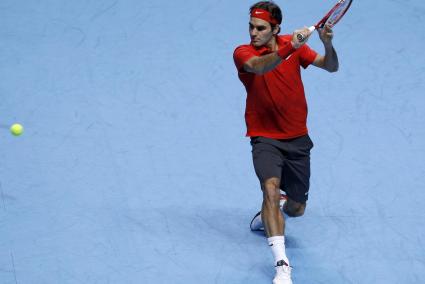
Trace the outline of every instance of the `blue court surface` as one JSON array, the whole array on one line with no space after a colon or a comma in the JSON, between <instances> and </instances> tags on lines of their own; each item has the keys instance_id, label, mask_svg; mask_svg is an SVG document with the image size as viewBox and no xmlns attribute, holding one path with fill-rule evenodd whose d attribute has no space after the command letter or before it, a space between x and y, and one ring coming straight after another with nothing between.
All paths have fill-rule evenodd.
<instances>
[{"instance_id":1,"label":"blue court surface","mask_svg":"<svg viewBox=\"0 0 425 284\"><path fill-rule=\"evenodd\" d=\"M101 1L28 0L24 1L1 0L0 8L0 284L47 283L270 283L274 275L273 260L264 235L250 232L248 223L261 206L261 191L252 166L250 140L245 137L244 112L246 93L237 75L232 56L235 47L248 41L248 8L256 1L164 1L109 0ZM425 75L425 57L422 52L425 45L425 2L420 0L388 0L366 1L354 0L352 8L335 28L334 44L340 58L340 71L331 74L312 66L302 72L309 106L308 126L313 140L311 189L306 214L300 218L287 220L287 253L293 266L293 283L371 283L400 284L425 283ZM283 33L291 33L294 29L313 24L334 4L334 0L278 1L284 13ZM26 133L19 137L12 136L6 127L16 122L23 124ZM309 41L310 46L323 54L322 44L316 33Z\"/></svg>"}]
</instances>

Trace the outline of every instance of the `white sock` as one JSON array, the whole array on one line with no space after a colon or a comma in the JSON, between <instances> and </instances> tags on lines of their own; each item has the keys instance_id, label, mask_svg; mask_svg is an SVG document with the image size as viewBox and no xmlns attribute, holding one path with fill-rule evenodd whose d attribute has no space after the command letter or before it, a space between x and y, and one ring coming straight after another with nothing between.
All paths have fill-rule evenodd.
<instances>
[{"instance_id":1,"label":"white sock","mask_svg":"<svg viewBox=\"0 0 425 284\"><path fill-rule=\"evenodd\" d=\"M283 260L289 265L289 261L286 255L285 250L285 237L283 236L275 236L267 239L268 243L272 250L273 255L275 260L275 265L278 261Z\"/></svg>"}]
</instances>

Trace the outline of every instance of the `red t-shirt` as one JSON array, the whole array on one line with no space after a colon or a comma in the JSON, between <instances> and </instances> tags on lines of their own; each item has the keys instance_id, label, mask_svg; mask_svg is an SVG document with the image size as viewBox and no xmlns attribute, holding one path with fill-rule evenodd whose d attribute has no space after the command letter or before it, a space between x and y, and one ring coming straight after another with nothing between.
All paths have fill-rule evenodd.
<instances>
[{"instance_id":1,"label":"red t-shirt","mask_svg":"<svg viewBox=\"0 0 425 284\"><path fill-rule=\"evenodd\" d=\"M305 44L272 70L261 75L257 75L253 73L246 72L243 68L244 63L254 56L261 56L272 52L267 47L256 48L251 45L242 45L236 48L233 55L239 78L245 86L247 93L245 117L247 128L246 136L260 136L277 139L286 139L298 137L308 133L306 122L307 120L307 106L303 84L301 78L300 66L306 68L315 60L317 53ZM283 46L283 43L291 40L291 35L277 36L277 42L279 47Z\"/></svg>"}]
</instances>

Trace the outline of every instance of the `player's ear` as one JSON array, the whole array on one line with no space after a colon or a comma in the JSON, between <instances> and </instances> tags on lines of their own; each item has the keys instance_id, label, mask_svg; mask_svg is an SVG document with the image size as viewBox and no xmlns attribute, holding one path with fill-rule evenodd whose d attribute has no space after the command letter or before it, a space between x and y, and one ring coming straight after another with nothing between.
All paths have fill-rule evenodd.
<instances>
[{"instance_id":1,"label":"player's ear","mask_svg":"<svg viewBox=\"0 0 425 284\"><path fill-rule=\"evenodd\" d=\"M280 31L280 25L274 25L276 26L272 27L272 31L273 35L277 35Z\"/></svg>"}]
</instances>

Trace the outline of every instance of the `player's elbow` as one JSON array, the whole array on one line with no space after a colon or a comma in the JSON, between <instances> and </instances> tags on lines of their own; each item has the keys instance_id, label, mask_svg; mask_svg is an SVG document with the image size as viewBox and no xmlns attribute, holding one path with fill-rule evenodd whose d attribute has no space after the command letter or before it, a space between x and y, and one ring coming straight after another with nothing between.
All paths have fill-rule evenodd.
<instances>
[{"instance_id":1,"label":"player's elbow","mask_svg":"<svg viewBox=\"0 0 425 284\"><path fill-rule=\"evenodd\" d=\"M253 73L257 75L263 75L265 72L264 68L260 68L260 66L254 62L248 62L244 64L244 70L248 72Z\"/></svg>"}]
</instances>

